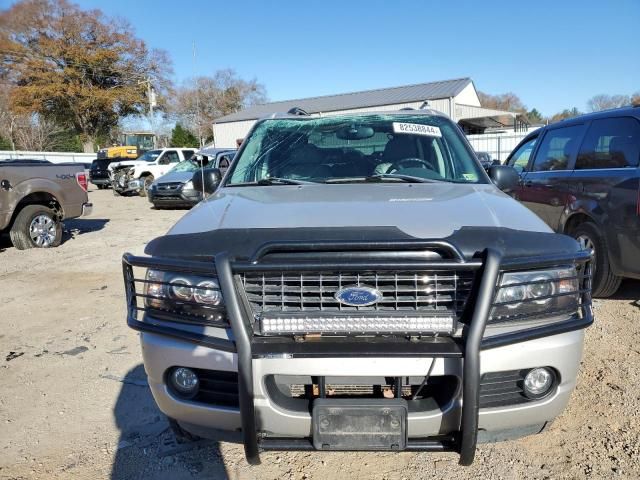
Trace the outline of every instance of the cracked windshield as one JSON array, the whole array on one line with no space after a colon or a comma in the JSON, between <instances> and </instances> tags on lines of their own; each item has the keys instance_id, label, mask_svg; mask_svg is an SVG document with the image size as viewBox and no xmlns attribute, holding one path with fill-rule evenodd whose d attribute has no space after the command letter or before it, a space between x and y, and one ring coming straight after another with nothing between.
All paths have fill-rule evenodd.
<instances>
[{"instance_id":1,"label":"cracked windshield","mask_svg":"<svg viewBox=\"0 0 640 480\"><path fill-rule=\"evenodd\" d=\"M367 181L438 182L475 183L485 181L469 150L455 130L455 126L442 117L426 115L414 115L398 116L378 115L364 116L360 115L325 118L294 118L265 120L255 128L237 162L227 186L259 184L350 183Z\"/></svg>"}]
</instances>

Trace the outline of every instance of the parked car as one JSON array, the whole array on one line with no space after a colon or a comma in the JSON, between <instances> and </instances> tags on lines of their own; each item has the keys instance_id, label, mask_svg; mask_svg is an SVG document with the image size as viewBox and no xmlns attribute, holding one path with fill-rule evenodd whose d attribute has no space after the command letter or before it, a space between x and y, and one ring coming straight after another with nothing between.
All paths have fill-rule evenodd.
<instances>
[{"instance_id":1,"label":"parked car","mask_svg":"<svg viewBox=\"0 0 640 480\"><path fill-rule=\"evenodd\" d=\"M520 184L511 194L537 214L555 231L571 235L594 254L593 292L595 296L608 297L615 293L623 277L640 278L640 126L640 107L628 107L580 116L544 127L525 137L507 159L507 164L513 166L520 174Z\"/></svg>"},{"instance_id":2,"label":"parked car","mask_svg":"<svg viewBox=\"0 0 640 480\"><path fill-rule=\"evenodd\" d=\"M173 168L176 164L189 158L195 153L196 149L176 148L165 148L148 151L135 160L122 161L110 163L108 167L110 177L110 181L113 188L114 195L121 195L129 193L139 193L141 196L145 196L148 189L155 179L163 175Z\"/></svg>"},{"instance_id":3,"label":"parked car","mask_svg":"<svg viewBox=\"0 0 640 480\"><path fill-rule=\"evenodd\" d=\"M98 189L107 189L110 185L110 179L108 167L111 163L119 161L116 159L95 159L91 164L89 171L89 178L90 182L97 186Z\"/></svg>"},{"instance_id":4,"label":"parked car","mask_svg":"<svg viewBox=\"0 0 640 480\"><path fill-rule=\"evenodd\" d=\"M46 248L58 246L62 238L62 220L91 214L92 204L88 202L87 189L87 179L82 164L55 164L44 161L22 160L0 161L0 233L9 233L13 245L20 250L31 248Z\"/></svg>"},{"instance_id":5,"label":"parked car","mask_svg":"<svg viewBox=\"0 0 640 480\"><path fill-rule=\"evenodd\" d=\"M147 197L155 208L174 207L190 208L202 200L202 191L194 189L192 181L193 174L202 168L217 168L226 170L233 159L236 150L208 148L204 148L189 159L179 163L167 173L153 182L147 192Z\"/></svg>"},{"instance_id":6,"label":"parked car","mask_svg":"<svg viewBox=\"0 0 640 480\"><path fill-rule=\"evenodd\" d=\"M491 166L487 175L458 127L447 117L430 109L311 117L306 115L277 115L256 122L222 181L217 168L195 173L192 182L212 195L185 215L167 234L147 243L144 257L123 255L129 327L139 330L147 379L156 402L178 433L242 441L248 461L259 463L259 450L418 450L459 452L462 465L473 461L477 440L494 441L541 432L565 407L576 384L585 330L593 321L588 282L590 254L569 236L555 234L542 220L500 190L514 189L519 178L511 166Z\"/></svg>"},{"instance_id":7,"label":"parked car","mask_svg":"<svg viewBox=\"0 0 640 480\"><path fill-rule=\"evenodd\" d=\"M483 168L486 170L493 165L500 165L500 161L497 159L492 159L491 155L487 152L475 152L478 159Z\"/></svg>"}]
</instances>

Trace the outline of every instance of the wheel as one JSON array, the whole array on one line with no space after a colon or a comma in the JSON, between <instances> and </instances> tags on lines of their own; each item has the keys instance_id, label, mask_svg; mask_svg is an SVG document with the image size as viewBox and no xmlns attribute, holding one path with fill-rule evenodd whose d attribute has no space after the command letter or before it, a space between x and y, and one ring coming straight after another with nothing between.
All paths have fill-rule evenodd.
<instances>
[{"instance_id":1,"label":"wheel","mask_svg":"<svg viewBox=\"0 0 640 480\"><path fill-rule=\"evenodd\" d=\"M152 175L147 175L142 179L143 181L143 185L140 191L140 196L144 197L147 195L147 191L150 187L154 180L154 176Z\"/></svg>"},{"instance_id":2,"label":"wheel","mask_svg":"<svg viewBox=\"0 0 640 480\"><path fill-rule=\"evenodd\" d=\"M48 248L60 245L62 238L62 225L53 210L47 207L40 205L26 205L18 214L10 231L10 237L13 244L18 250L22 250L30 248Z\"/></svg>"},{"instance_id":3,"label":"wheel","mask_svg":"<svg viewBox=\"0 0 640 480\"><path fill-rule=\"evenodd\" d=\"M616 275L612 272L605 238L600 232L597 226L591 222L586 222L578 225L571 233L573 237L579 242L582 248L592 251L594 256L592 263L592 296L597 297L605 298L614 294L618 289L621 283L622 277Z\"/></svg>"},{"instance_id":4,"label":"wheel","mask_svg":"<svg viewBox=\"0 0 640 480\"><path fill-rule=\"evenodd\" d=\"M99 190L101 190L106 189L106 185L100 184L97 185L97 186Z\"/></svg>"},{"instance_id":5,"label":"wheel","mask_svg":"<svg viewBox=\"0 0 640 480\"><path fill-rule=\"evenodd\" d=\"M175 436L178 443L183 443L192 442L200 440L202 438L183 429L175 419L167 417L169 422L170 427Z\"/></svg>"}]
</instances>

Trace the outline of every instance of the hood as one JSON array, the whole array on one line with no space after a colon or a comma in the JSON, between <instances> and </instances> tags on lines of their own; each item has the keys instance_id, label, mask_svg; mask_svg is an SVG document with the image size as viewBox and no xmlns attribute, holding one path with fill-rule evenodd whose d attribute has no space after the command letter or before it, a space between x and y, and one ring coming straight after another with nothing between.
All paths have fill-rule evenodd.
<instances>
[{"instance_id":1,"label":"hood","mask_svg":"<svg viewBox=\"0 0 640 480\"><path fill-rule=\"evenodd\" d=\"M551 232L550 228L527 208L489 184L388 184L357 184L225 187L187 213L168 233L172 235L194 233L225 229L265 229L317 227L396 227L407 235L418 238L444 238L463 227L506 227L517 230Z\"/></svg>"},{"instance_id":2,"label":"hood","mask_svg":"<svg viewBox=\"0 0 640 480\"><path fill-rule=\"evenodd\" d=\"M109 170L113 170L119 167L130 166L136 167L140 166L144 166L149 164L149 162L133 160L128 160L130 161L126 161L114 162L110 163L108 167Z\"/></svg>"},{"instance_id":3,"label":"hood","mask_svg":"<svg viewBox=\"0 0 640 480\"><path fill-rule=\"evenodd\" d=\"M183 171L181 172L171 171L155 180L153 184L167 183L171 183L178 182L185 183L193 178L194 172L187 172Z\"/></svg>"}]
</instances>

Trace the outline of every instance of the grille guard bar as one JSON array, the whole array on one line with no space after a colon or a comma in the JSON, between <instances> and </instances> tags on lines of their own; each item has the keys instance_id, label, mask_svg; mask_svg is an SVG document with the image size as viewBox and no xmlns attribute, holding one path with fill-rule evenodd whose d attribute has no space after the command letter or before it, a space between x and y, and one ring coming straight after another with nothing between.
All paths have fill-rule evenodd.
<instances>
[{"instance_id":1,"label":"grille guard bar","mask_svg":"<svg viewBox=\"0 0 640 480\"><path fill-rule=\"evenodd\" d=\"M285 267L300 269L302 264L286 265L275 263L259 264L257 260L268 251L279 250L279 246L264 247L254 258L252 262L234 262L226 252L215 255L215 264L208 263L134 256L128 253L123 256L123 270L127 297L128 325L137 330L172 336L213 348L236 352L238 360L239 399L243 441L246 459L252 465L260 464L260 451L273 449L292 450L308 450L307 441L264 439L259 442L253 400L252 346L253 330L245 320L252 317L239 298L234 278L234 272L254 269L267 271ZM482 339L493 301L500 271L554 264L562 261L581 264L588 262L592 256L584 250L573 256L548 256L504 261L500 250L486 247L481 258L465 262L456 249L452 247L453 258L437 262L412 262L410 266L402 262L394 262L393 268L404 267L423 268L449 266L454 263L457 268L480 269L481 275L477 282L478 286L470 297L470 301L475 301L470 323L465 332L462 347L464 357L461 424L458 434L445 440L431 439L410 443L408 450L439 451L457 451L460 455L460 465L469 465L473 462L476 450L478 427L480 371L480 353L483 348L490 348L572 330L586 328L593 322L590 293L586 294L582 304L582 317L557 328L540 328L529 332L525 331L499 338ZM132 266L217 274L225 303L234 341L209 337L161 327L137 320ZM421 242L421 248L429 248L432 242ZM355 268L371 269L371 265L362 264ZM334 267L325 263L313 267L328 268ZM361 246L372 247L364 241ZM442 241L437 247L443 248ZM438 355L437 351L430 356Z\"/></svg>"}]
</instances>

